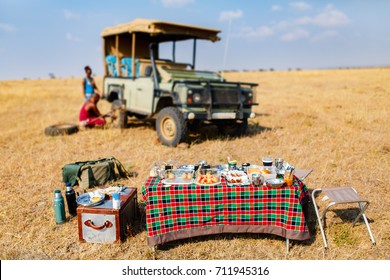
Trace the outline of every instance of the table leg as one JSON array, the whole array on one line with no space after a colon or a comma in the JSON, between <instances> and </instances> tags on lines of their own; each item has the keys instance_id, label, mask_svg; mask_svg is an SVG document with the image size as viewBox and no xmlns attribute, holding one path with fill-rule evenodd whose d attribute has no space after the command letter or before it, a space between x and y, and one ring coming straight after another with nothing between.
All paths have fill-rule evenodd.
<instances>
[{"instance_id":1,"label":"table leg","mask_svg":"<svg viewBox=\"0 0 390 280\"><path fill-rule=\"evenodd\" d=\"M286 238L286 251L287 255L289 253L290 243L289 245L289 240L290 239Z\"/></svg>"}]
</instances>

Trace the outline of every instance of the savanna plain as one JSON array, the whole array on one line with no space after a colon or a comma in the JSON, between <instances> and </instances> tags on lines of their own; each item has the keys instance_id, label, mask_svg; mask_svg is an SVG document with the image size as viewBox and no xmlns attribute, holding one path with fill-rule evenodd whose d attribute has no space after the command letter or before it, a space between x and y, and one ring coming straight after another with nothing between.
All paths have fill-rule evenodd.
<instances>
[{"instance_id":1,"label":"savanna plain","mask_svg":"<svg viewBox=\"0 0 390 280\"><path fill-rule=\"evenodd\" d=\"M45 127L59 123L78 123L78 114L83 101L80 78L69 78L5 81L0 81L0 160L0 259L54 259L58 260L79 259L265 259L333 260L340 259L390 260L390 124L390 68L373 68L369 69L344 69L309 71L277 71L224 73L227 80L259 83L256 99L260 106L253 107L257 116L250 120L247 135L239 138L229 138L219 135L214 127L205 127L190 135L187 142L175 148L162 146L158 140L153 124L130 119L130 128L122 129L115 128L82 130L73 135L50 137L44 134ZM366 228L362 222L351 229L354 211L350 209L329 213L326 231L330 249L325 252L320 232L316 225L313 204L309 205L308 223L312 238L304 242L292 241L290 251L287 255L283 238L265 234L229 234L205 236L171 242L158 247L155 254L147 244L141 188L148 176L152 163L157 160L175 159L182 164L192 164L204 159L213 164L226 163L228 156L241 162L260 163L263 156L281 157L299 169L314 168L313 172L304 181L310 191L316 188L347 185L354 186L362 197L367 198L371 203L366 212L376 241L376 247L371 244ZM55 223L53 204L54 189L66 190L62 181L62 168L66 163L115 156L128 170L138 172L138 177L118 181L128 186L137 187L141 216L129 233L129 237L121 244L102 244L82 243L78 241L77 217L59 225ZM102 99L99 105L102 112L108 112L112 106ZM102 89L102 78L97 77L98 88Z\"/></svg>"}]
</instances>

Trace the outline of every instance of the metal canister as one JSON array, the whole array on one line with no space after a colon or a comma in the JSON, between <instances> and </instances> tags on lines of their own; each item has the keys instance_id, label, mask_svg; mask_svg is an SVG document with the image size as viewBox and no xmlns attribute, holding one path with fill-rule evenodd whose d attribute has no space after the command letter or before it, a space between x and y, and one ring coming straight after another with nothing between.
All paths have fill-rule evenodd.
<instances>
[{"instance_id":1,"label":"metal canister","mask_svg":"<svg viewBox=\"0 0 390 280\"><path fill-rule=\"evenodd\" d=\"M57 224L64 223L66 220L65 209L65 205L63 197L60 190L55 190L54 195L54 209L56 221Z\"/></svg>"},{"instance_id":2,"label":"metal canister","mask_svg":"<svg viewBox=\"0 0 390 280\"><path fill-rule=\"evenodd\" d=\"M70 182L67 182L66 185L66 192L65 194L68 207L69 214L74 217L75 216L77 215L77 209L76 196L75 191L74 191Z\"/></svg>"}]
</instances>

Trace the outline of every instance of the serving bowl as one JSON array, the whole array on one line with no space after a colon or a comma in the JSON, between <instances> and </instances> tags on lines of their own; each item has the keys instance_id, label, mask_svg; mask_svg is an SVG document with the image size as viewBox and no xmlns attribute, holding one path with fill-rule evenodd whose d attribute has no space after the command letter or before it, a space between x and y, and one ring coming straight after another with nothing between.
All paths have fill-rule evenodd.
<instances>
[{"instance_id":1,"label":"serving bowl","mask_svg":"<svg viewBox=\"0 0 390 280\"><path fill-rule=\"evenodd\" d=\"M267 179L266 182L267 185L272 188L279 188L286 182L283 179L279 178L273 178L271 179Z\"/></svg>"}]
</instances>

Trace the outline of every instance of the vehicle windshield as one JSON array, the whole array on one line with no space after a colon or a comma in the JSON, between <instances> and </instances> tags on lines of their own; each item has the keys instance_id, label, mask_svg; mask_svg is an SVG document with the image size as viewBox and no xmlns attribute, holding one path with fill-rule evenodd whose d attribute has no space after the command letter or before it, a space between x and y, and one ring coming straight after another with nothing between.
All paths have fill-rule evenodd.
<instances>
[{"instance_id":1,"label":"vehicle windshield","mask_svg":"<svg viewBox=\"0 0 390 280\"><path fill-rule=\"evenodd\" d=\"M174 69L166 67L163 67L164 70L169 73L171 79L178 80L184 79L187 80L209 80L219 81L221 80L221 76L214 72L206 71L198 71L190 70L178 69Z\"/></svg>"}]
</instances>

